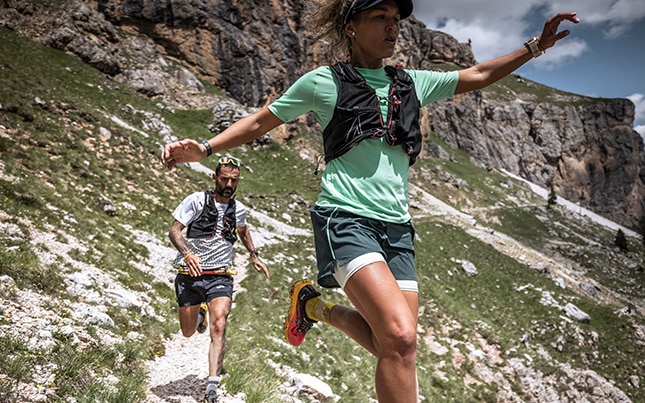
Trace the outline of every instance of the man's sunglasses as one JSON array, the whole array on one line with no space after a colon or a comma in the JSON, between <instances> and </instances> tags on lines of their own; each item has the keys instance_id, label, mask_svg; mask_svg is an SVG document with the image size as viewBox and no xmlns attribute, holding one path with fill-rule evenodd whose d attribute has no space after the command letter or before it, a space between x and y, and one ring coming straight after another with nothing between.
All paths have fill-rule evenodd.
<instances>
[{"instance_id":1,"label":"man's sunglasses","mask_svg":"<svg viewBox=\"0 0 645 403\"><path fill-rule=\"evenodd\" d=\"M232 165L236 167L240 167L240 161L237 159L232 157L224 156L226 157L221 157L218 161L218 165L222 166L223 165Z\"/></svg>"}]
</instances>

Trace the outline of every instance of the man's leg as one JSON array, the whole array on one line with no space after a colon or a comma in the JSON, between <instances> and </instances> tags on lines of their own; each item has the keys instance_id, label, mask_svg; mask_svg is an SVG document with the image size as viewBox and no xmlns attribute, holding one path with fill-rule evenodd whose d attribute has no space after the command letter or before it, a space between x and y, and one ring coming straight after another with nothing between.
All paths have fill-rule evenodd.
<instances>
[{"instance_id":1,"label":"man's leg","mask_svg":"<svg viewBox=\"0 0 645 403\"><path fill-rule=\"evenodd\" d=\"M186 337L192 336L195 332L197 328L199 320L198 318L200 309L200 305L204 300L199 278L193 278L187 275L182 274L178 274L175 279L174 283L178 306L178 317L182 334Z\"/></svg>"},{"instance_id":2,"label":"man's leg","mask_svg":"<svg viewBox=\"0 0 645 403\"><path fill-rule=\"evenodd\" d=\"M226 326L227 318L230 312L232 300L227 296L225 297L217 297L208 302L209 312L209 325L210 335L209 358L209 377L219 376L221 373L226 346Z\"/></svg>"},{"instance_id":3,"label":"man's leg","mask_svg":"<svg viewBox=\"0 0 645 403\"><path fill-rule=\"evenodd\" d=\"M195 332L198 324L198 315L200 306L198 303L197 305L185 306L180 306L178 309L178 314L180 325L181 331L184 337L188 337L192 336Z\"/></svg>"}]
</instances>

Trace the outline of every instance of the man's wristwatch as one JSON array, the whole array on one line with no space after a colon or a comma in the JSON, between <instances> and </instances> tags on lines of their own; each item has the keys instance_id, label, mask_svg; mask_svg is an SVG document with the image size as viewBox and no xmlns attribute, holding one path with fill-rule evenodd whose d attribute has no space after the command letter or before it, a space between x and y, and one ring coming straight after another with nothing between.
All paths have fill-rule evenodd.
<instances>
[{"instance_id":1,"label":"man's wristwatch","mask_svg":"<svg viewBox=\"0 0 645 403\"><path fill-rule=\"evenodd\" d=\"M253 257L259 257L259 255L258 251L254 249L254 250L249 251L250 255Z\"/></svg>"},{"instance_id":2,"label":"man's wristwatch","mask_svg":"<svg viewBox=\"0 0 645 403\"><path fill-rule=\"evenodd\" d=\"M208 140L203 140L201 143L205 148L207 156L208 157L212 155L212 148L209 143Z\"/></svg>"},{"instance_id":3,"label":"man's wristwatch","mask_svg":"<svg viewBox=\"0 0 645 403\"><path fill-rule=\"evenodd\" d=\"M524 43L524 45L529 51L532 55L535 58L539 57L543 53L539 45L539 39L536 37L533 38Z\"/></svg>"}]
</instances>

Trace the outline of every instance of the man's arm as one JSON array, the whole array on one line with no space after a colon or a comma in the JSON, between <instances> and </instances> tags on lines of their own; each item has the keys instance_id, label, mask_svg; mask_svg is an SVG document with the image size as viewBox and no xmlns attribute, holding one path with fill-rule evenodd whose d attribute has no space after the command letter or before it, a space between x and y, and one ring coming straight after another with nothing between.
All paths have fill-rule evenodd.
<instances>
[{"instance_id":1,"label":"man's arm","mask_svg":"<svg viewBox=\"0 0 645 403\"><path fill-rule=\"evenodd\" d=\"M168 235L171 242L179 252L183 255L183 259L186 264L190 275L194 277L200 276L202 274L201 267L201 258L191 251L187 244L182 232L185 227L181 222L175 220L170 229Z\"/></svg>"},{"instance_id":2,"label":"man's arm","mask_svg":"<svg viewBox=\"0 0 645 403\"><path fill-rule=\"evenodd\" d=\"M241 241L245 247L249 252L253 261L253 264L256 271L264 273L265 276L268 280L270 276L268 269L264 263L260 259L257 251L254 247L250 231L248 230L248 226L237 226L237 232Z\"/></svg>"}]
</instances>

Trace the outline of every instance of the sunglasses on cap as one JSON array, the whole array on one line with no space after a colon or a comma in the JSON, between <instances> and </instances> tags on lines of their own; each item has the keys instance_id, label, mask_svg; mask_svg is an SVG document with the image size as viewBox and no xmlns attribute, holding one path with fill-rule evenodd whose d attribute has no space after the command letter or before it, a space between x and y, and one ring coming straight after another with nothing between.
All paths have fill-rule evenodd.
<instances>
[{"instance_id":1,"label":"sunglasses on cap","mask_svg":"<svg viewBox=\"0 0 645 403\"><path fill-rule=\"evenodd\" d=\"M225 165L232 165L236 167L240 167L241 164L239 160L233 157L227 156L223 156L225 157L221 157L218 161L218 165L220 166Z\"/></svg>"}]
</instances>

